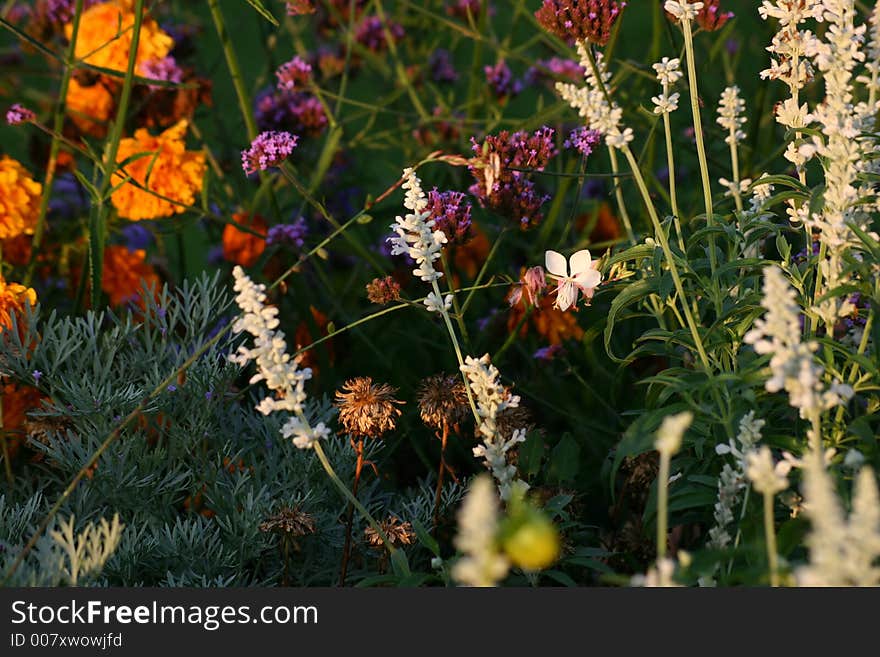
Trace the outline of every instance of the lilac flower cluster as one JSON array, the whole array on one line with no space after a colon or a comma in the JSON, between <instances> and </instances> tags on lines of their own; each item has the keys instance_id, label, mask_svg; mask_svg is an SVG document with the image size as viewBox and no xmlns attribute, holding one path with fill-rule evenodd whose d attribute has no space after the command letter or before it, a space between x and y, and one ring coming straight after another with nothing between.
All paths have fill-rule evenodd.
<instances>
[{"instance_id":1,"label":"lilac flower cluster","mask_svg":"<svg viewBox=\"0 0 880 657\"><path fill-rule=\"evenodd\" d=\"M585 127L574 129L568 138L564 143L564 147L576 150L586 157L592 153L594 148L600 144L602 140L602 134L595 130L591 130Z\"/></svg>"},{"instance_id":2,"label":"lilac flower cluster","mask_svg":"<svg viewBox=\"0 0 880 657\"><path fill-rule=\"evenodd\" d=\"M280 66L276 72L276 76L278 79L278 88L289 91L293 91L296 87L305 85L309 80L311 75L312 69L311 65L299 56L295 56L294 58Z\"/></svg>"},{"instance_id":3,"label":"lilac flower cluster","mask_svg":"<svg viewBox=\"0 0 880 657\"><path fill-rule=\"evenodd\" d=\"M315 136L321 134L328 124L328 120L322 104L311 94L300 92L293 92L282 89L274 90L269 88L258 95L255 101L255 116L257 123L261 130L277 130L288 129L302 135Z\"/></svg>"},{"instance_id":4,"label":"lilac flower cluster","mask_svg":"<svg viewBox=\"0 0 880 657\"><path fill-rule=\"evenodd\" d=\"M469 13L476 21L480 16L483 3L484 4L483 0L454 0L446 5L446 11L448 15L467 21ZM494 8L490 5L487 9L487 14L490 16L494 15Z\"/></svg>"},{"instance_id":5,"label":"lilac flower cluster","mask_svg":"<svg viewBox=\"0 0 880 657\"><path fill-rule=\"evenodd\" d=\"M33 121L36 117L34 112L20 104L16 103L10 107L6 114L6 120L9 125L16 126Z\"/></svg>"},{"instance_id":6,"label":"lilac flower cluster","mask_svg":"<svg viewBox=\"0 0 880 657\"><path fill-rule=\"evenodd\" d=\"M455 82L458 78L458 74L454 67L450 53L447 49L437 48L431 55L429 59L429 69L432 80L439 83L450 83Z\"/></svg>"},{"instance_id":7,"label":"lilac flower cluster","mask_svg":"<svg viewBox=\"0 0 880 657\"><path fill-rule=\"evenodd\" d=\"M502 59L494 66L485 66L484 69L488 86L496 97L500 100L504 100L517 95L523 90L523 82L514 78L510 69Z\"/></svg>"},{"instance_id":8,"label":"lilac flower cluster","mask_svg":"<svg viewBox=\"0 0 880 657\"><path fill-rule=\"evenodd\" d=\"M266 246L279 245L283 245L290 246L296 249L301 249L304 244L304 239L309 232L304 217L299 217L295 222L288 224L280 224L272 226L267 233L266 242Z\"/></svg>"},{"instance_id":9,"label":"lilac flower cluster","mask_svg":"<svg viewBox=\"0 0 880 657\"><path fill-rule=\"evenodd\" d=\"M378 53L383 52L387 47L387 42L385 28L386 26L378 16L368 16L357 27L355 33L355 40L366 48L373 52ZM392 39L395 43L403 38L405 34L404 29L401 25L391 21L387 21L387 27Z\"/></svg>"},{"instance_id":10,"label":"lilac flower cluster","mask_svg":"<svg viewBox=\"0 0 880 657\"><path fill-rule=\"evenodd\" d=\"M244 171L247 175L272 167L276 167L289 157L297 145L298 137L287 132L268 131L260 134L253 141L250 147L242 152L242 164Z\"/></svg>"},{"instance_id":11,"label":"lilac flower cluster","mask_svg":"<svg viewBox=\"0 0 880 657\"><path fill-rule=\"evenodd\" d=\"M427 194L428 201L427 210L430 214L430 219L434 220L435 229L443 231L450 243L462 244L468 241L472 236L471 204L465 201L465 194L454 191L439 192L435 188Z\"/></svg>"},{"instance_id":12,"label":"lilac flower cluster","mask_svg":"<svg viewBox=\"0 0 880 657\"><path fill-rule=\"evenodd\" d=\"M59 26L68 24L74 19L76 0L46 0L37 7L38 12L42 9L42 15L51 23ZM84 0L83 5L83 11L96 4L103 0Z\"/></svg>"},{"instance_id":13,"label":"lilac flower cluster","mask_svg":"<svg viewBox=\"0 0 880 657\"><path fill-rule=\"evenodd\" d=\"M159 59L146 60L141 66L141 75L152 80L159 80L178 84L183 81L183 72L177 63L174 57L169 56ZM158 85L149 85L151 90L161 89L162 87Z\"/></svg>"},{"instance_id":14,"label":"lilac flower cluster","mask_svg":"<svg viewBox=\"0 0 880 657\"><path fill-rule=\"evenodd\" d=\"M522 131L511 134L507 131L502 131L496 135L489 135L481 145L472 138L474 156L468 168L477 182L468 189L479 201L481 205L501 215L514 220L521 228L526 229L539 224L544 217L540 209L549 197L538 193L535 183L529 177L530 171L542 171L551 157L557 153L553 140L554 130L546 125L532 134Z\"/></svg>"},{"instance_id":15,"label":"lilac flower cluster","mask_svg":"<svg viewBox=\"0 0 880 657\"><path fill-rule=\"evenodd\" d=\"M565 81L576 84L580 84L584 78L586 71L579 63L570 59L553 57L547 60L538 60L535 65L529 68L524 77L525 82L530 85L545 84L554 85L556 81Z\"/></svg>"}]
</instances>

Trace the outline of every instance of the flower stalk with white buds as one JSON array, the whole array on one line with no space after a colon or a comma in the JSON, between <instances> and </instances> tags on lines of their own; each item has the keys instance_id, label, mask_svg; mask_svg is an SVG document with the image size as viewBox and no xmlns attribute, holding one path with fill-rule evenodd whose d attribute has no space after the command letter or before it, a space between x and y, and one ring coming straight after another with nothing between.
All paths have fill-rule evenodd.
<instances>
[{"instance_id":1,"label":"flower stalk with white buds","mask_svg":"<svg viewBox=\"0 0 880 657\"><path fill-rule=\"evenodd\" d=\"M762 446L760 450L753 450L746 454L746 474L756 491L763 495L763 503L765 538L771 586L775 587L779 585L777 548L775 531L774 512L774 496L788 487L788 474L792 466L790 462L785 459L775 464L769 447Z\"/></svg>"},{"instance_id":2,"label":"flower stalk with white buds","mask_svg":"<svg viewBox=\"0 0 880 657\"><path fill-rule=\"evenodd\" d=\"M232 324L233 333L247 332L254 337L254 347L239 346L237 352L229 356L229 360L243 366L254 360L258 371L250 378L250 383L265 381L268 388L275 392L275 397L265 397L256 407L264 416L279 410L294 414L283 425L281 432L285 438L292 438L294 445L300 449L313 449L330 479L341 493L361 514L381 538L395 566L403 573L408 574L409 568L405 555L394 547L380 526L340 479L327 458L320 441L329 437L331 432L322 421L313 427L304 412L304 404L307 398L304 388L305 381L311 378L311 369L298 369L301 357L290 358L284 333L278 329L278 308L266 305L266 287L251 280L238 265L233 270L237 295L235 300L243 314Z\"/></svg>"},{"instance_id":3,"label":"flower stalk with white buds","mask_svg":"<svg viewBox=\"0 0 880 657\"><path fill-rule=\"evenodd\" d=\"M391 228L396 234L386 239L392 246L392 255L405 254L415 260L417 267L413 271L413 275L426 282L430 282L433 289L423 301L428 311L439 313L443 319L460 367L464 366L464 358L448 311L452 307L454 295L449 293L444 297L437 282L444 274L435 269L433 263L441 258L443 245L447 243L447 238L443 231L434 229L435 223L428 208L428 199L413 168L406 168L403 172L403 187L406 191L404 205L410 212L403 217L398 216ZM466 385L467 395L475 419L479 424L479 417L470 388Z\"/></svg>"},{"instance_id":4,"label":"flower stalk with white buds","mask_svg":"<svg viewBox=\"0 0 880 657\"><path fill-rule=\"evenodd\" d=\"M464 554L454 565L451 572L452 576L460 585L476 587L492 587L505 577L510 567L508 560L498 548L497 541L499 506L495 490L488 476L480 475L473 479L458 513L458 531L454 545Z\"/></svg>"},{"instance_id":5,"label":"flower stalk with white buds","mask_svg":"<svg viewBox=\"0 0 880 657\"><path fill-rule=\"evenodd\" d=\"M809 454L804 462L804 486L805 508L812 526L806 540L810 553L809 564L795 571L798 585L811 587L824 586L880 586L880 502L875 476L870 467L862 468L855 480L851 512L847 518L837 497L834 482L826 470L821 455Z\"/></svg>"},{"instance_id":6,"label":"flower stalk with white buds","mask_svg":"<svg viewBox=\"0 0 880 657\"><path fill-rule=\"evenodd\" d=\"M830 297L820 301L821 297L849 281L844 269L844 256L851 246L861 244L849 225L854 222L859 223L857 207L859 191L855 184L862 169L862 147L859 142L860 128L853 102L853 73L858 63L864 61L866 55L860 48L865 36L865 25L855 26L856 10L853 0L823 0L823 18L828 24L824 41L815 40L810 53L825 82L825 100L812 114L823 135L813 137L813 144L824 165L825 171L824 209L806 218L807 227L820 232L821 253L814 294L813 314L824 322L830 335L837 320L853 311L853 307L847 298Z\"/></svg>"},{"instance_id":7,"label":"flower stalk with white buds","mask_svg":"<svg viewBox=\"0 0 880 657\"><path fill-rule=\"evenodd\" d=\"M750 411L741 418L736 441L731 440L726 444L718 444L714 450L720 455L731 455L734 459L734 467L725 462L719 477L718 486L718 499L714 508L715 525L709 532L709 545L717 549L724 549L730 544L732 539L726 528L734 522L733 510L739 501L741 491L745 490L740 516L740 521L744 516L748 502L749 490L745 485L745 472L747 467L746 456L755 446L761 438L761 431L765 423L763 419L756 419L754 411ZM734 546L738 545L741 531L737 530Z\"/></svg>"},{"instance_id":8,"label":"flower stalk with white buds","mask_svg":"<svg viewBox=\"0 0 880 657\"><path fill-rule=\"evenodd\" d=\"M503 500L508 500L516 490L523 492L528 489L528 484L516 478L516 468L508 462L507 453L517 444L525 440L525 430L521 428L514 430L509 438L505 439L499 430L497 423L500 413L507 409L518 407L520 399L518 395L514 395L499 382L499 371L490 361L488 353L479 359L468 356L460 371L466 376L467 385L476 399L478 419L478 432L483 438L483 443L473 449L474 457L483 458L484 464L496 479Z\"/></svg>"},{"instance_id":9,"label":"flower stalk with white buds","mask_svg":"<svg viewBox=\"0 0 880 657\"><path fill-rule=\"evenodd\" d=\"M740 91L738 87L734 85L726 88L722 94L719 105L717 123L729 131L724 141L729 145L733 180L729 182L722 178L719 182L723 185L727 186L735 201L737 212L743 212L742 194L752 184L750 179L740 181L738 149L738 144L747 137L742 128L747 120L743 115L745 110L745 101L739 96Z\"/></svg>"},{"instance_id":10,"label":"flower stalk with white buds","mask_svg":"<svg viewBox=\"0 0 880 657\"><path fill-rule=\"evenodd\" d=\"M685 432L693 420L693 413L686 411L675 415L671 415L664 418L657 432L654 445L660 456L660 462L658 475L657 510L657 560L660 564L665 559L668 528L668 490L670 466L672 455L680 450Z\"/></svg>"},{"instance_id":11,"label":"flower stalk with white buds","mask_svg":"<svg viewBox=\"0 0 880 657\"><path fill-rule=\"evenodd\" d=\"M761 304L767 311L763 317L756 320L753 328L745 334L743 341L753 347L757 354L771 354L769 365L771 376L765 384L766 391L773 392L784 390L788 393L791 406L799 409L801 418L810 419L851 397L853 393L851 387L835 383L826 390L822 380L823 368L815 362L814 353L818 347L817 342L802 342L799 318L801 312L796 300L796 294L779 268L774 265L764 269L764 295ZM814 443L812 447L816 452L822 447L819 443ZM813 440L820 440L817 434Z\"/></svg>"}]
</instances>

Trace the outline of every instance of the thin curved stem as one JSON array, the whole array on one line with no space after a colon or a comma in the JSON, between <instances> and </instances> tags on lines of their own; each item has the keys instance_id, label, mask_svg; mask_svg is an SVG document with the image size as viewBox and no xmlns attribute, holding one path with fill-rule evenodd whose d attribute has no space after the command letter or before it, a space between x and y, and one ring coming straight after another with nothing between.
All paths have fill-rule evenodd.
<instances>
[{"instance_id":1,"label":"thin curved stem","mask_svg":"<svg viewBox=\"0 0 880 657\"><path fill-rule=\"evenodd\" d=\"M687 299L674 257L669 245L666 234L661 224L645 181L641 173L636 160L629 146L624 146L623 151L630 165L636 182L641 193L653 225L656 237L664 253L681 305L687 325L690 331L701 362L705 371L710 374L712 368L696 323Z\"/></svg>"}]
</instances>

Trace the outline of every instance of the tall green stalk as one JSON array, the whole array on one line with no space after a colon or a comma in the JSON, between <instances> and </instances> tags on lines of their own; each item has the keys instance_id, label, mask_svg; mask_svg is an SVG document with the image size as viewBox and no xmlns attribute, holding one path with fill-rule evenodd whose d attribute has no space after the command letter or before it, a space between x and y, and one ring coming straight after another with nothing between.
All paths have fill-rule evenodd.
<instances>
[{"instance_id":1,"label":"tall green stalk","mask_svg":"<svg viewBox=\"0 0 880 657\"><path fill-rule=\"evenodd\" d=\"M707 225L710 229L714 224L714 219L712 197L699 103L699 91L697 82L692 28L690 20L684 20L681 22L683 29L688 73L689 93L693 118L693 124L701 176ZM715 251L715 235L709 234L709 255L711 271L714 281L714 274L717 268L717 255Z\"/></svg>"},{"instance_id":2,"label":"tall green stalk","mask_svg":"<svg viewBox=\"0 0 880 657\"><path fill-rule=\"evenodd\" d=\"M89 244L89 267L91 283L91 304L94 309L100 306L104 245L106 234L106 228L112 206L108 197L108 193L113 183L113 176L117 168L117 155L124 128L132 91L144 13L144 0L135 0L134 11L134 19L128 61L116 115L105 151L104 166L104 173L98 197L92 207L90 215Z\"/></svg>"},{"instance_id":3,"label":"tall green stalk","mask_svg":"<svg viewBox=\"0 0 880 657\"><path fill-rule=\"evenodd\" d=\"M59 92L53 119L53 133L51 141L49 155L40 203L38 217L32 241L30 260L23 281L23 285L29 286L34 274L37 260L45 229L50 197L56 171L58 154L60 149L60 138L63 128L66 109L66 99L70 82L75 66L75 54L81 17L83 10L84 0L76 0L72 22L72 30L69 44L65 55Z\"/></svg>"},{"instance_id":4,"label":"tall green stalk","mask_svg":"<svg viewBox=\"0 0 880 657\"><path fill-rule=\"evenodd\" d=\"M656 537L657 545L657 558L658 562L665 558L668 529L668 487L671 458L671 453L661 450L658 476L657 481L658 488L657 493L657 533Z\"/></svg>"},{"instance_id":5,"label":"tall green stalk","mask_svg":"<svg viewBox=\"0 0 880 657\"><path fill-rule=\"evenodd\" d=\"M763 506L765 541L767 553L770 582L772 587L778 587L779 583L777 546L774 523L774 494L763 493Z\"/></svg>"}]
</instances>

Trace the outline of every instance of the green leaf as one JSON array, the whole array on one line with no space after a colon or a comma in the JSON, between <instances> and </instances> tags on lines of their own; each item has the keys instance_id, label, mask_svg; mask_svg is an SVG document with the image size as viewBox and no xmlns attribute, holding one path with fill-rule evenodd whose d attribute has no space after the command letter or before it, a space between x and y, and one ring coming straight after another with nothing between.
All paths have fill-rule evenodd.
<instances>
[{"instance_id":1,"label":"green leaf","mask_svg":"<svg viewBox=\"0 0 880 657\"><path fill-rule=\"evenodd\" d=\"M279 22L275 18L270 11L266 9L261 0L246 0L247 3L269 22L274 26L279 27Z\"/></svg>"},{"instance_id":2,"label":"green leaf","mask_svg":"<svg viewBox=\"0 0 880 657\"><path fill-rule=\"evenodd\" d=\"M604 343L606 352L613 361L620 363L627 363L631 358L619 358L612 352L611 341L618 317L623 309L646 298L651 294L656 292L659 283L657 278L651 278L637 281L629 284L614 299L610 308L604 333Z\"/></svg>"},{"instance_id":3,"label":"green leaf","mask_svg":"<svg viewBox=\"0 0 880 657\"><path fill-rule=\"evenodd\" d=\"M76 178L79 182L87 191L92 203L97 203L100 198L100 193L98 190L78 169L74 168L73 173Z\"/></svg>"},{"instance_id":4,"label":"green leaf","mask_svg":"<svg viewBox=\"0 0 880 657\"><path fill-rule=\"evenodd\" d=\"M429 533L425 527L416 519L414 518L410 521L420 542L433 553L437 557L441 556L438 543Z\"/></svg>"},{"instance_id":5,"label":"green leaf","mask_svg":"<svg viewBox=\"0 0 880 657\"><path fill-rule=\"evenodd\" d=\"M539 473L545 447L543 438L539 432L532 432L527 435L526 441L518 448L518 467L521 474L526 478L533 477Z\"/></svg>"},{"instance_id":6,"label":"green leaf","mask_svg":"<svg viewBox=\"0 0 880 657\"><path fill-rule=\"evenodd\" d=\"M567 432L553 450L551 455L548 472L550 477L561 483L573 480L579 471L579 465L580 447L574 438Z\"/></svg>"}]
</instances>

